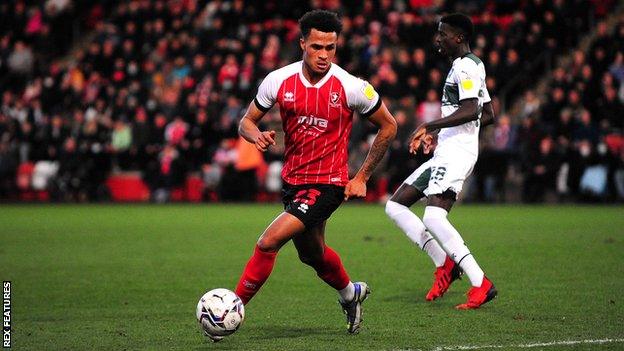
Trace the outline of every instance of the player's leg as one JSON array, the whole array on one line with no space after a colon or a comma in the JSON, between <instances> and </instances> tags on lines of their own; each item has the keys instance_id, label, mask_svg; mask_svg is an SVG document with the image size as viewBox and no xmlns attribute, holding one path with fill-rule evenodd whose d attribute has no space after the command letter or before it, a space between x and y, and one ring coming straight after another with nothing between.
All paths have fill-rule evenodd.
<instances>
[{"instance_id":1,"label":"player's leg","mask_svg":"<svg viewBox=\"0 0 624 351\"><path fill-rule=\"evenodd\" d=\"M452 282L460 277L461 273L458 266L451 260L441 246L430 234L421 220L409 209L413 204L424 196L423 192L428 186L431 170L429 161L427 162L410 175L386 204L386 213L408 237L424 251L428 254L436 267L433 284L426 296L426 301L431 301L443 296L450 286Z\"/></svg>"},{"instance_id":2,"label":"player's leg","mask_svg":"<svg viewBox=\"0 0 624 351\"><path fill-rule=\"evenodd\" d=\"M278 251L284 244L298 233L304 231L305 227L301 220L289 213L284 212L275 219L264 232L258 240L253 253L246 266L240 278L236 288L236 293L245 305L254 296L270 275L274 265Z\"/></svg>"},{"instance_id":3,"label":"player's leg","mask_svg":"<svg viewBox=\"0 0 624 351\"><path fill-rule=\"evenodd\" d=\"M497 292L492 283L485 276L483 271L479 266L459 233L448 220L447 216L456 199L456 193L450 190L447 190L440 194L430 194L423 219L425 225L438 241L451 258L456 262L469 278L472 286L468 293L468 299L467 303L456 306L461 309L476 308L492 299L496 296Z\"/></svg>"},{"instance_id":4,"label":"player's leg","mask_svg":"<svg viewBox=\"0 0 624 351\"><path fill-rule=\"evenodd\" d=\"M407 236L410 240L416 244L429 255L436 267L443 267L447 255L445 252L430 234L423 223L409 208L417 201L424 197L423 193L413 185L407 183L403 183L386 203L385 212L393 221ZM428 182L428 174L425 174Z\"/></svg>"},{"instance_id":5,"label":"player's leg","mask_svg":"<svg viewBox=\"0 0 624 351\"><path fill-rule=\"evenodd\" d=\"M348 301L353 299L354 288L337 253L325 244L324 239L324 232L326 221L293 237L293 242L298 252L299 258L302 262L314 268L318 276L329 285L338 291L343 301Z\"/></svg>"},{"instance_id":6,"label":"player's leg","mask_svg":"<svg viewBox=\"0 0 624 351\"><path fill-rule=\"evenodd\" d=\"M302 262L313 267L319 277L339 293L339 301L347 317L348 326L347 326L349 333L357 333L362 321L362 311L361 304L367 297L370 291L366 283L362 282L353 283L350 279L344 267L338 254L330 247L325 244L325 229L326 221L325 221L303 232L298 234L292 239L298 252L299 257Z\"/></svg>"}]
</instances>

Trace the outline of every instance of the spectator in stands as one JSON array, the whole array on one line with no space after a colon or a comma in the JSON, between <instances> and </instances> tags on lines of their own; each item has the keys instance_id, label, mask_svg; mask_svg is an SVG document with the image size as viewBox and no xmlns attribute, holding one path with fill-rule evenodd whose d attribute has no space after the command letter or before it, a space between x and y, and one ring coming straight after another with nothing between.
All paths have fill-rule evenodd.
<instances>
[{"instance_id":1,"label":"spectator in stands","mask_svg":"<svg viewBox=\"0 0 624 351\"><path fill-rule=\"evenodd\" d=\"M84 181L89 181L86 179L87 173L85 170L86 164L86 160L78 152L76 140L70 137L66 139L60 151L58 162L59 166L57 174L53 182L51 197L57 201L79 201L83 202L87 200L88 196L84 188Z\"/></svg>"},{"instance_id":2,"label":"spectator in stands","mask_svg":"<svg viewBox=\"0 0 624 351\"><path fill-rule=\"evenodd\" d=\"M11 149L8 141L2 141L0 138L0 199L10 198L14 195L15 181L17 173L18 161L16 155Z\"/></svg>"},{"instance_id":3,"label":"spectator in stands","mask_svg":"<svg viewBox=\"0 0 624 351\"><path fill-rule=\"evenodd\" d=\"M532 90L527 90L524 95L522 106L522 109L520 113L520 118L525 118L536 113L540 107L541 103L539 99Z\"/></svg>"},{"instance_id":4,"label":"spectator in stands","mask_svg":"<svg viewBox=\"0 0 624 351\"><path fill-rule=\"evenodd\" d=\"M609 68L609 73L617 80L621 87L624 80L624 52L622 51L618 51L615 56L615 58L613 62Z\"/></svg>"},{"instance_id":5,"label":"spectator in stands","mask_svg":"<svg viewBox=\"0 0 624 351\"><path fill-rule=\"evenodd\" d=\"M544 129L548 131L549 133L553 133L559 116L561 112L566 105L565 100L565 90L561 87L555 87L551 90L549 98L547 102L541 106L541 120L544 125Z\"/></svg>"},{"instance_id":6,"label":"spectator in stands","mask_svg":"<svg viewBox=\"0 0 624 351\"><path fill-rule=\"evenodd\" d=\"M237 156L235 165L235 169L237 174L236 178L238 179L237 186L239 194L237 200L246 201L255 201L259 188L257 175L260 170L264 170L266 166L263 160L263 156L261 152L257 150L253 144L246 142L242 137L237 141L236 148L236 152Z\"/></svg>"},{"instance_id":7,"label":"spectator in stands","mask_svg":"<svg viewBox=\"0 0 624 351\"><path fill-rule=\"evenodd\" d=\"M584 141L588 141L592 145L597 145L600 135L597 127L593 123L591 113L587 109L583 109L581 112L579 123L573 132L572 137L573 141L578 142Z\"/></svg>"},{"instance_id":8,"label":"spectator in stands","mask_svg":"<svg viewBox=\"0 0 624 351\"><path fill-rule=\"evenodd\" d=\"M183 159L178 151L173 145L166 144L158 156L159 165L158 176L154 185L152 196L153 201L160 203L168 201L170 199L171 193L174 189L182 187L185 183L186 171L186 166Z\"/></svg>"},{"instance_id":9,"label":"spectator in stands","mask_svg":"<svg viewBox=\"0 0 624 351\"><path fill-rule=\"evenodd\" d=\"M524 155L524 165L526 172L523 188L523 201L531 203L534 202L542 202L547 191L555 192L555 179L559 166L559 158L554 149L551 137L545 137L540 140L538 152L528 155Z\"/></svg>"},{"instance_id":10,"label":"spectator in stands","mask_svg":"<svg viewBox=\"0 0 624 351\"><path fill-rule=\"evenodd\" d=\"M483 182L483 200L490 201L504 202L506 193L505 181L509 167L510 161L517 155L515 150L517 133L516 128L512 123L509 115L504 114L496 119L493 138L490 145L482 153L481 168L479 176L484 177Z\"/></svg>"},{"instance_id":11,"label":"spectator in stands","mask_svg":"<svg viewBox=\"0 0 624 351\"><path fill-rule=\"evenodd\" d=\"M183 120L181 116L176 116L173 121L168 124L165 129L165 139L166 143L173 146L178 146L187 143L186 137L189 127L187 123Z\"/></svg>"},{"instance_id":12,"label":"spectator in stands","mask_svg":"<svg viewBox=\"0 0 624 351\"><path fill-rule=\"evenodd\" d=\"M603 90L603 96L600 97L597 102L597 115L600 122L604 121L608 123L609 128L614 128L620 131L624 131L624 105L618 97L615 88L608 86Z\"/></svg>"},{"instance_id":13,"label":"spectator in stands","mask_svg":"<svg viewBox=\"0 0 624 351\"><path fill-rule=\"evenodd\" d=\"M132 131L129 125L122 120L119 120L114 123L114 128L111 135L111 146L114 157L115 155L114 161L119 168L123 170L128 170L130 166L130 148L132 144Z\"/></svg>"},{"instance_id":14,"label":"spectator in stands","mask_svg":"<svg viewBox=\"0 0 624 351\"><path fill-rule=\"evenodd\" d=\"M624 201L624 142L619 149L619 153L616 154L616 161L613 174L614 185L616 192L618 201Z\"/></svg>"},{"instance_id":15,"label":"spectator in stands","mask_svg":"<svg viewBox=\"0 0 624 351\"><path fill-rule=\"evenodd\" d=\"M433 89L428 89L426 96L426 100L420 103L416 113L419 124L426 123L434 120L440 118L441 114L441 103L437 91Z\"/></svg>"},{"instance_id":16,"label":"spectator in stands","mask_svg":"<svg viewBox=\"0 0 624 351\"><path fill-rule=\"evenodd\" d=\"M238 188L237 172L236 171L235 166L238 160L238 155L236 147L236 139L231 138L222 140L220 147L216 151L213 159L213 163L219 166L221 170L220 172L221 176L219 180L218 191L220 200L227 201L232 201L239 200L241 195Z\"/></svg>"},{"instance_id":17,"label":"spectator in stands","mask_svg":"<svg viewBox=\"0 0 624 351\"><path fill-rule=\"evenodd\" d=\"M411 132L415 129L416 124L420 125L421 122L416 122L413 118L409 118L407 113L403 110L397 110L394 114L397 125L397 133L394 140L389 147L386 176L388 183L388 190L389 195L393 193L411 173L421 163L428 157L419 154L415 157L408 152L407 142Z\"/></svg>"},{"instance_id":18,"label":"spectator in stands","mask_svg":"<svg viewBox=\"0 0 624 351\"><path fill-rule=\"evenodd\" d=\"M147 152L146 148L150 140L150 126L148 122L148 118L147 113L143 107L140 107L136 109L131 128L132 132L131 138L132 142L129 152L132 163L132 168L139 170L145 169L147 161Z\"/></svg>"},{"instance_id":19,"label":"spectator in stands","mask_svg":"<svg viewBox=\"0 0 624 351\"><path fill-rule=\"evenodd\" d=\"M23 79L27 79L33 71L34 67L34 56L31 49L22 41L17 41L12 52L9 56L7 61L9 70L14 74Z\"/></svg>"}]
</instances>

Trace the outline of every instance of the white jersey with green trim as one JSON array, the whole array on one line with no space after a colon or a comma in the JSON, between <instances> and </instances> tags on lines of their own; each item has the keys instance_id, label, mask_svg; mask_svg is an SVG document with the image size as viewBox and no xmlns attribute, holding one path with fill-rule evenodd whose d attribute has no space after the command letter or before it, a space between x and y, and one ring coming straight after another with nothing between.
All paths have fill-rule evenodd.
<instances>
[{"instance_id":1,"label":"white jersey with green trim","mask_svg":"<svg viewBox=\"0 0 624 351\"><path fill-rule=\"evenodd\" d=\"M442 100L441 114L443 118L449 116L458 109L462 100L474 98L478 98L478 115L479 119L457 126L441 129L438 136L438 145L436 149L436 153L451 149L456 150L459 148L476 156L478 155L478 140L481 112L484 104L491 101L485 82L486 77L484 65L480 59L471 52L454 60L445 82Z\"/></svg>"}]
</instances>

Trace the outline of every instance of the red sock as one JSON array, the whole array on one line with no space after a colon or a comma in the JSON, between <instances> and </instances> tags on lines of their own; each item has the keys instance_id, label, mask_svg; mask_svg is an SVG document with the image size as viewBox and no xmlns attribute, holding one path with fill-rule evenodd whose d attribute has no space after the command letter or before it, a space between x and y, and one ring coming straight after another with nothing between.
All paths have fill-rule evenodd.
<instances>
[{"instance_id":1,"label":"red sock","mask_svg":"<svg viewBox=\"0 0 624 351\"><path fill-rule=\"evenodd\" d=\"M324 246L324 251L323 262L318 267L314 267L319 277L329 285L338 291L343 289L350 283L350 279L343 266L340 258L336 252L328 246Z\"/></svg>"},{"instance_id":2,"label":"red sock","mask_svg":"<svg viewBox=\"0 0 624 351\"><path fill-rule=\"evenodd\" d=\"M248 262L238 283L235 291L245 305L254 296L271 274L276 258L278 252L270 252L262 251L256 244L254 253Z\"/></svg>"}]
</instances>

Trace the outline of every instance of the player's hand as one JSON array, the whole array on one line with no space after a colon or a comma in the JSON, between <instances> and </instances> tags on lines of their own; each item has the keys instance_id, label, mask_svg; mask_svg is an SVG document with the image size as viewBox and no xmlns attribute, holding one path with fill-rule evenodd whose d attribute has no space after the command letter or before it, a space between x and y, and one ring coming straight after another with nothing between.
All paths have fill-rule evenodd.
<instances>
[{"instance_id":1,"label":"player's hand","mask_svg":"<svg viewBox=\"0 0 624 351\"><path fill-rule=\"evenodd\" d=\"M409 153L415 154L422 148L424 154L429 154L435 147L437 139L434 135L428 133L425 123L415 130L410 138L409 145Z\"/></svg>"},{"instance_id":2,"label":"player's hand","mask_svg":"<svg viewBox=\"0 0 624 351\"><path fill-rule=\"evenodd\" d=\"M434 151L437 145L437 134L430 134L426 133L421 142L423 153L426 155Z\"/></svg>"},{"instance_id":3,"label":"player's hand","mask_svg":"<svg viewBox=\"0 0 624 351\"><path fill-rule=\"evenodd\" d=\"M351 198L362 198L366 196L367 189L366 185L366 181L356 176L348 182L345 188L344 195L344 201L348 201Z\"/></svg>"},{"instance_id":4,"label":"player's hand","mask_svg":"<svg viewBox=\"0 0 624 351\"><path fill-rule=\"evenodd\" d=\"M422 140L426 134L426 125L422 125L416 129L412 134L410 137L409 144L409 152L413 154L417 154L416 153L420 147L422 142Z\"/></svg>"},{"instance_id":5,"label":"player's hand","mask_svg":"<svg viewBox=\"0 0 624 351\"><path fill-rule=\"evenodd\" d=\"M276 143L274 139L276 134L277 133L273 130L269 131L265 131L261 132L257 139L256 138L255 145L256 147L259 151L264 152L268 149L269 146L277 144Z\"/></svg>"}]
</instances>

